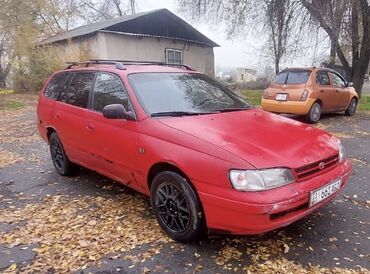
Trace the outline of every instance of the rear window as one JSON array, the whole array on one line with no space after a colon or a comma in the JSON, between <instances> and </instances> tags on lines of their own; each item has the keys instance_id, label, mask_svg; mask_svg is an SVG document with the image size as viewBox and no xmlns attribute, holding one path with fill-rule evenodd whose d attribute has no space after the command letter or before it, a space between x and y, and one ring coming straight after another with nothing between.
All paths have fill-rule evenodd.
<instances>
[{"instance_id":1,"label":"rear window","mask_svg":"<svg viewBox=\"0 0 370 274\"><path fill-rule=\"evenodd\" d=\"M51 99L57 100L62 92L64 92L68 80L70 75L69 73L61 73L54 75L54 76L49 82L46 88L44 93L46 97L53 98Z\"/></svg>"},{"instance_id":2,"label":"rear window","mask_svg":"<svg viewBox=\"0 0 370 274\"><path fill-rule=\"evenodd\" d=\"M290 85L299 84L303 84L307 82L310 76L311 72L311 71L308 70L306 71L301 70L303 71L286 71L282 72L277 75L276 76L273 81L274 84L285 84Z\"/></svg>"}]
</instances>

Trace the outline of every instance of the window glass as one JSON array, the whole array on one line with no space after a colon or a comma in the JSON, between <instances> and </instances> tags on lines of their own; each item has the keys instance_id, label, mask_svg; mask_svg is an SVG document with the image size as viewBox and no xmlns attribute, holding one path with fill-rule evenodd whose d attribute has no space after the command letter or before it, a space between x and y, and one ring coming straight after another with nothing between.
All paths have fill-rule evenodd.
<instances>
[{"instance_id":1,"label":"window glass","mask_svg":"<svg viewBox=\"0 0 370 274\"><path fill-rule=\"evenodd\" d=\"M333 81L333 85L337 87L345 87L346 85L345 81L339 76L337 74L333 73L331 73L331 74Z\"/></svg>"},{"instance_id":2,"label":"window glass","mask_svg":"<svg viewBox=\"0 0 370 274\"><path fill-rule=\"evenodd\" d=\"M278 84L285 84L287 77L288 73L286 72L282 72L278 74L277 74L274 79L273 82L273 83Z\"/></svg>"},{"instance_id":3,"label":"window glass","mask_svg":"<svg viewBox=\"0 0 370 274\"><path fill-rule=\"evenodd\" d=\"M162 112L177 112L181 111L186 112L206 113L229 108L249 108L248 104L225 87L220 84L216 81L202 74L190 73L138 73L129 75L129 79L145 109L152 114Z\"/></svg>"},{"instance_id":4,"label":"window glass","mask_svg":"<svg viewBox=\"0 0 370 274\"><path fill-rule=\"evenodd\" d=\"M176 64L182 64L182 52L179 50L177 50L167 49L166 52L167 63Z\"/></svg>"},{"instance_id":5,"label":"window glass","mask_svg":"<svg viewBox=\"0 0 370 274\"><path fill-rule=\"evenodd\" d=\"M69 88L68 93L67 103L80 107L85 108L87 107L89 95L95 75L95 74L90 72L88 73L76 73L71 83Z\"/></svg>"},{"instance_id":6,"label":"window glass","mask_svg":"<svg viewBox=\"0 0 370 274\"><path fill-rule=\"evenodd\" d=\"M64 92L67 83L70 75L69 73L58 73L51 79L46 88L44 93L46 97L48 97L56 100L59 98L60 94Z\"/></svg>"},{"instance_id":7,"label":"window glass","mask_svg":"<svg viewBox=\"0 0 370 274\"><path fill-rule=\"evenodd\" d=\"M311 72L312 71L289 71L288 74L287 81L286 79L286 84L303 84L307 82L310 76Z\"/></svg>"},{"instance_id":8,"label":"window glass","mask_svg":"<svg viewBox=\"0 0 370 274\"><path fill-rule=\"evenodd\" d=\"M328 72L326 71L319 71L317 74L317 76L316 83L320 85L330 85L330 81Z\"/></svg>"},{"instance_id":9,"label":"window glass","mask_svg":"<svg viewBox=\"0 0 370 274\"><path fill-rule=\"evenodd\" d=\"M111 74L105 73L99 73L97 76L94 87L93 105L92 109L102 112L103 108L110 104L123 104L127 111L133 110L132 109L129 102L129 98L126 92L120 79L116 76Z\"/></svg>"},{"instance_id":10,"label":"window glass","mask_svg":"<svg viewBox=\"0 0 370 274\"><path fill-rule=\"evenodd\" d=\"M303 84L307 82L310 76L311 72L311 71L300 70L296 70L294 71L285 71L280 73L274 78L273 83L278 84L288 84L286 85L292 84L290 85L297 84Z\"/></svg>"}]
</instances>

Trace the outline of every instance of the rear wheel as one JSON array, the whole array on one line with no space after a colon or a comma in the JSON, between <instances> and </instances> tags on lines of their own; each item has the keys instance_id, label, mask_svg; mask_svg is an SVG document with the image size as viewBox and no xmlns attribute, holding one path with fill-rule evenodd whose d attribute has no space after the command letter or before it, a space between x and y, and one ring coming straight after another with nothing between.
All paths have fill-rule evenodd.
<instances>
[{"instance_id":1,"label":"rear wheel","mask_svg":"<svg viewBox=\"0 0 370 274\"><path fill-rule=\"evenodd\" d=\"M68 158L66 154L62 144L56 132L53 132L50 136L49 140L50 152L51 158L54 165L54 166L59 174L64 176L68 176L76 174L79 169L79 166L71 162Z\"/></svg>"},{"instance_id":2,"label":"rear wheel","mask_svg":"<svg viewBox=\"0 0 370 274\"><path fill-rule=\"evenodd\" d=\"M151 203L156 219L163 230L172 238L177 241L184 242L195 240L201 236L205 230L205 221L200 202L195 192L185 178L174 172L166 171L158 174L153 180L151 187Z\"/></svg>"},{"instance_id":3,"label":"rear wheel","mask_svg":"<svg viewBox=\"0 0 370 274\"><path fill-rule=\"evenodd\" d=\"M315 102L311 107L310 111L309 112L306 116L306 120L310 123L317 123L319 120L321 116L322 111L321 106L318 102Z\"/></svg>"},{"instance_id":4,"label":"rear wheel","mask_svg":"<svg viewBox=\"0 0 370 274\"><path fill-rule=\"evenodd\" d=\"M346 110L345 111L345 115L348 116L353 116L355 114L357 106L357 99L355 98L353 98L350 102Z\"/></svg>"}]
</instances>

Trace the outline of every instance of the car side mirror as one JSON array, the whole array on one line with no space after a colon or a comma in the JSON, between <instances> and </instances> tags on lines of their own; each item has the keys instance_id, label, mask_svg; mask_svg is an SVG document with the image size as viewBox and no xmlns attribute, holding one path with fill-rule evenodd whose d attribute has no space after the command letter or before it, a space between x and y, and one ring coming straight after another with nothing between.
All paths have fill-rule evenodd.
<instances>
[{"instance_id":1,"label":"car side mirror","mask_svg":"<svg viewBox=\"0 0 370 274\"><path fill-rule=\"evenodd\" d=\"M353 87L354 86L353 82L347 82L347 87Z\"/></svg>"},{"instance_id":2,"label":"car side mirror","mask_svg":"<svg viewBox=\"0 0 370 274\"><path fill-rule=\"evenodd\" d=\"M112 119L121 119L134 120L135 117L134 116L132 112L133 111L127 111L123 105L121 104L112 104L105 106L103 109L103 115L105 118Z\"/></svg>"}]
</instances>

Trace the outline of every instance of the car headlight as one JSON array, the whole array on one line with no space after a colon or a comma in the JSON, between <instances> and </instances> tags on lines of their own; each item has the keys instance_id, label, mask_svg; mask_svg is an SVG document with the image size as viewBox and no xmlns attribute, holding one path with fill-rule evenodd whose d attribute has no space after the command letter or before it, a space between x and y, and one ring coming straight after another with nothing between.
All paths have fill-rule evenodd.
<instances>
[{"instance_id":1,"label":"car headlight","mask_svg":"<svg viewBox=\"0 0 370 274\"><path fill-rule=\"evenodd\" d=\"M241 191L260 191L274 188L278 187L294 182L295 180L294 176L290 169L284 168L270 168L272 169L250 170L231 170L229 174L231 182L234 188Z\"/></svg>"},{"instance_id":2,"label":"car headlight","mask_svg":"<svg viewBox=\"0 0 370 274\"><path fill-rule=\"evenodd\" d=\"M339 162L340 162L346 159L346 153L344 148L342 144L340 144L339 147Z\"/></svg>"}]
</instances>

